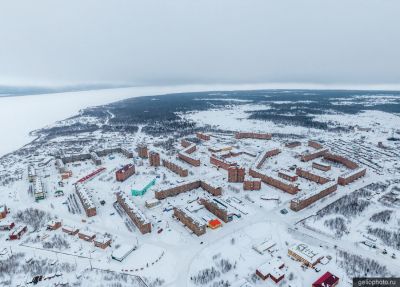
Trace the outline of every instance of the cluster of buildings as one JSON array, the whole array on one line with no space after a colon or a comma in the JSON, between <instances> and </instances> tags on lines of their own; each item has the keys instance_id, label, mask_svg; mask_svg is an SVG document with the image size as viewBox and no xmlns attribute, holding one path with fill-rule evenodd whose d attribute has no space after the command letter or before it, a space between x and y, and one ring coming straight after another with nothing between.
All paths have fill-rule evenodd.
<instances>
[{"instance_id":1,"label":"cluster of buildings","mask_svg":"<svg viewBox=\"0 0 400 287\"><path fill-rule=\"evenodd\" d=\"M112 240L109 236L105 235L99 235L94 232L87 230L81 230L78 228L73 226L63 225L62 226L61 221L52 221L48 223L47 228L51 230L55 230L61 227L62 231L63 232L69 235L73 236L77 235L79 239L83 240L87 242L93 242L94 246L102 249L106 249L107 247L111 246Z\"/></svg>"}]
</instances>

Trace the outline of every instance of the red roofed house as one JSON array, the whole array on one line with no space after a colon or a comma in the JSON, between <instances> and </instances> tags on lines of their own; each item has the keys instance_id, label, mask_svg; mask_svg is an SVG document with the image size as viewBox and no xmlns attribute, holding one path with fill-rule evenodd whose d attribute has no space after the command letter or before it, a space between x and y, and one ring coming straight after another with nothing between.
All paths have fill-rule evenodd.
<instances>
[{"instance_id":1,"label":"red roofed house","mask_svg":"<svg viewBox=\"0 0 400 287\"><path fill-rule=\"evenodd\" d=\"M339 279L338 277L334 275L329 272L327 272L323 275L316 281L312 284L312 287L334 287L338 285Z\"/></svg>"}]
</instances>

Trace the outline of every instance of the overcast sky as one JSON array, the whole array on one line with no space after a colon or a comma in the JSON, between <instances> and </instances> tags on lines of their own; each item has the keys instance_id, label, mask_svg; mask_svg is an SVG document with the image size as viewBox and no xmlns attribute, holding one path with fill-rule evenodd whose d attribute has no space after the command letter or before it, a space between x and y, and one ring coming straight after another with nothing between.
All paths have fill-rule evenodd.
<instances>
[{"instance_id":1,"label":"overcast sky","mask_svg":"<svg viewBox=\"0 0 400 287\"><path fill-rule=\"evenodd\" d=\"M67 85L94 83L146 85L228 83L265 83L380 84L400 84L400 0L395 0L278 0L274 1L264 0L187 0L135 1L131 0L89 1L80 0L48 1L35 0L23 1L0 1L0 85Z\"/></svg>"}]
</instances>

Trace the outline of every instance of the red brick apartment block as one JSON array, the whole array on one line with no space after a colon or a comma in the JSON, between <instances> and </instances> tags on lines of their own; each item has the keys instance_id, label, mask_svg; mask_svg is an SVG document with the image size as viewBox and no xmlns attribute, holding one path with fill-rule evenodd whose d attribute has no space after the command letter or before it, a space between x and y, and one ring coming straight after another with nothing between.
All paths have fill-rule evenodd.
<instances>
[{"instance_id":1,"label":"red brick apartment block","mask_svg":"<svg viewBox=\"0 0 400 287\"><path fill-rule=\"evenodd\" d=\"M329 150L330 149L321 149L313 152L307 153L301 155L301 161L305 162L316 159L316 158L324 156Z\"/></svg>"},{"instance_id":2,"label":"red brick apartment block","mask_svg":"<svg viewBox=\"0 0 400 287\"><path fill-rule=\"evenodd\" d=\"M162 159L162 165L170 170L175 173L182 177L187 177L188 175L188 170L182 167L177 164L167 160Z\"/></svg>"},{"instance_id":3,"label":"red brick apartment block","mask_svg":"<svg viewBox=\"0 0 400 287\"><path fill-rule=\"evenodd\" d=\"M209 183L200 180L196 180L196 181L185 183L181 185L171 188L163 190L157 191L155 193L155 198L159 200L166 199L164 198L175 196L181 193L187 192L201 187L202 189L206 191L212 195L217 196L222 194L222 188L220 187L214 186Z\"/></svg>"},{"instance_id":4,"label":"red brick apartment block","mask_svg":"<svg viewBox=\"0 0 400 287\"><path fill-rule=\"evenodd\" d=\"M82 231L78 232L78 237L83 240L90 242L91 242L95 239L96 235L92 232L86 231Z\"/></svg>"},{"instance_id":5,"label":"red brick apartment block","mask_svg":"<svg viewBox=\"0 0 400 287\"><path fill-rule=\"evenodd\" d=\"M245 170L244 168L234 167L229 167L228 170L228 182L244 182L245 174Z\"/></svg>"},{"instance_id":6,"label":"red brick apartment block","mask_svg":"<svg viewBox=\"0 0 400 287\"><path fill-rule=\"evenodd\" d=\"M160 166L160 157L159 153L152 151L150 151L149 154L149 162L150 166L154 166L156 167Z\"/></svg>"},{"instance_id":7,"label":"red brick apartment block","mask_svg":"<svg viewBox=\"0 0 400 287\"><path fill-rule=\"evenodd\" d=\"M360 178L361 177L365 176L366 172L366 168L358 168L353 170L352 170L349 172L345 173L338 177L338 184L343 186L348 184Z\"/></svg>"},{"instance_id":8,"label":"red brick apartment block","mask_svg":"<svg viewBox=\"0 0 400 287\"><path fill-rule=\"evenodd\" d=\"M210 158L210 163L219 167L223 169L227 170L231 167L236 167L236 165L237 164L228 162L222 158L217 157L216 155L212 155Z\"/></svg>"},{"instance_id":9,"label":"red brick apartment block","mask_svg":"<svg viewBox=\"0 0 400 287\"><path fill-rule=\"evenodd\" d=\"M322 144L319 143L315 141L309 140L308 142L308 146L311 147L312 147L318 150L323 148Z\"/></svg>"},{"instance_id":10,"label":"red brick apartment block","mask_svg":"<svg viewBox=\"0 0 400 287\"><path fill-rule=\"evenodd\" d=\"M335 154L329 153L325 153L324 155L324 159L327 160L334 162L339 163L345 166L350 169L356 169L360 166L357 163L343 156Z\"/></svg>"},{"instance_id":11,"label":"red brick apartment block","mask_svg":"<svg viewBox=\"0 0 400 287\"><path fill-rule=\"evenodd\" d=\"M249 169L249 175L256 178L260 178L263 182L274 187L291 194L296 194L299 190L298 186L293 184L286 183L276 178L263 174L260 172L253 169Z\"/></svg>"},{"instance_id":12,"label":"red brick apartment block","mask_svg":"<svg viewBox=\"0 0 400 287\"><path fill-rule=\"evenodd\" d=\"M262 133L244 132L239 132L235 134L235 138L238 139L243 139L247 138L252 139L258 139L269 140L272 138L272 134L266 133Z\"/></svg>"},{"instance_id":13,"label":"red brick apartment block","mask_svg":"<svg viewBox=\"0 0 400 287\"><path fill-rule=\"evenodd\" d=\"M285 143L285 147L290 148L294 148L300 146L301 146L301 142L299 141L293 141L295 142L290 142L286 144Z\"/></svg>"},{"instance_id":14,"label":"red brick apartment block","mask_svg":"<svg viewBox=\"0 0 400 287\"><path fill-rule=\"evenodd\" d=\"M206 141L210 140L210 136L206 134L199 132L197 132L196 135L196 137L202 140Z\"/></svg>"},{"instance_id":15,"label":"red brick apartment block","mask_svg":"<svg viewBox=\"0 0 400 287\"><path fill-rule=\"evenodd\" d=\"M136 226L140 231L143 234L150 233L151 231L151 224L150 222L141 210L136 206L131 197L122 192L117 192L116 195L117 201Z\"/></svg>"},{"instance_id":16,"label":"red brick apartment block","mask_svg":"<svg viewBox=\"0 0 400 287\"><path fill-rule=\"evenodd\" d=\"M148 150L147 145L142 144L138 146L138 156L142 158L148 158Z\"/></svg>"},{"instance_id":17,"label":"red brick apartment block","mask_svg":"<svg viewBox=\"0 0 400 287\"><path fill-rule=\"evenodd\" d=\"M96 215L97 214L96 209L96 207L92 199L91 195L84 185L78 182L75 186L75 190L78 197L79 198L84 209L87 217L91 217Z\"/></svg>"},{"instance_id":18,"label":"red brick apartment block","mask_svg":"<svg viewBox=\"0 0 400 287\"><path fill-rule=\"evenodd\" d=\"M174 214L172 214L195 234L198 236L200 236L206 233L206 224L192 217L190 213L184 209L177 207L173 207Z\"/></svg>"},{"instance_id":19,"label":"red brick apartment block","mask_svg":"<svg viewBox=\"0 0 400 287\"><path fill-rule=\"evenodd\" d=\"M210 212L226 223L232 220L232 216L229 216L228 211L227 209L219 205L211 200L205 199L206 198L201 198L200 201L201 204Z\"/></svg>"},{"instance_id":20,"label":"red brick apartment block","mask_svg":"<svg viewBox=\"0 0 400 287\"><path fill-rule=\"evenodd\" d=\"M324 184L330 181L330 179L319 175L310 171L302 169L303 168L296 168L296 174L301 177L317 183L320 184Z\"/></svg>"},{"instance_id":21,"label":"red brick apartment block","mask_svg":"<svg viewBox=\"0 0 400 287\"><path fill-rule=\"evenodd\" d=\"M187 140L183 139L182 139L180 143L182 147L186 148L192 145L193 143Z\"/></svg>"},{"instance_id":22,"label":"red brick apartment block","mask_svg":"<svg viewBox=\"0 0 400 287\"><path fill-rule=\"evenodd\" d=\"M327 171L331 170L331 166L327 164L315 162L312 163L312 168L318 169L322 171Z\"/></svg>"},{"instance_id":23,"label":"red brick apartment block","mask_svg":"<svg viewBox=\"0 0 400 287\"><path fill-rule=\"evenodd\" d=\"M282 178L288 181L294 182L297 181L298 177L297 175L293 174L286 170L283 170L278 172L278 177Z\"/></svg>"},{"instance_id":24,"label":"red brick apartment block","mask_svg":"<svg viewBox=\"0 0 400 287\"><path fill-rule=\"evenodd\" d=\"M135 173L135 166L132 164L128 164L126 165L120 169L116 171L116 180L122 182L124 181Z\"/></svg>"},{"instance_id":25,"label":"red brick apartment block","mask_svg":"<svg viewBox=\"0 0 400 287\"><path fill-rule=\"evenodd\" d=\"M243 183L243 189L246 190L260 190L261 188L261 180L252 180L246 179Z\"/></svg>"},{"instance_id":26,"label":"red brick apartment block","mask_svg":"<svg viewBox=\"0 0 400 287\"><path fill-rule=\"evenodd\" d=\"M111 246L111 242L112 242L111 238L107 237L97 237L93 240L95 246L102 249L106 249L109 246Z\"/></svg>"},{"instance_id":27,"label":"red brick apartment block","mask_svg":"<svg viewBox=\"0 0 400 287\"><path fill-rule=\"evenodd\" d=\"M293 211L298 211L303 209L307 207L313 203L326 196L337 190L337 185L335 182L331 182L324 185L322 185L315 189L310 191L308 191L304 194L299 196L298 197L291 200L290 207Z\"/></svg>"},{"instance_id":28,"label":"red brick apartment block","mask_svg":"<svg viewBox=\"0 0 400 287\"><path fill-rule=\"evenodd\" d=\"M257 160L256 164L256 168L259 169L263 166L264 162L269 158L279 154L282 151L279 149L271 149L273 150L268 150L264 151L261 155Z\"/></svg>"},{"instance_id":29,"label":"red brick apartment block","mask_svg":"<svg viewBox=\"0 0 400 287\"><path fill-rule=\"evenodd\" d=\"M200 160L191 156L186 153L182 152L179 152L178 154L178 158L184 161L193 166L200 166L201 163Z\"/></svg>"}]
</instances>

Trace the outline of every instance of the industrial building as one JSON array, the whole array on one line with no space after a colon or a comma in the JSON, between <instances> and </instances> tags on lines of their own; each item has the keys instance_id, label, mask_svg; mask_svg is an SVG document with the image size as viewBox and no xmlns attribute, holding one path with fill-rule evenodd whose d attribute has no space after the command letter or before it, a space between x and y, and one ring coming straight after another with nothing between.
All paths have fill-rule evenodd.
<instances>
[{"instance_id":1,"label":"industrial building","mask_svg":"<svg viewBox=\"0 0 400 287\"><path fill-rule=\"evenodd\" d=\"M142 234L150 233L151 231L151 224L147 217L145 215L135 204L132 200L132 198L122 192L117 192L116 195L117 201L120 205L125 211L132 221L135 224Z\"/></svg>"},{"instance_id":2,"label":"industrial building","mask_svg":"<svg viewBox=\"0 0 400 287\"><path fill-rule=\"evenodd\" d=\"M198 236L200 236L206 233L206 224L197 219L193 216L187 211L186 210L179 207L174 207L173 210L174 214L173 212L174 217L178 219L180 221L187 227L195 234Z\"/></svg>"},{"instance_id":3,"label":"industrial building","mask_svg":"<svg viewBox=\"0 0 400 287\"><path fill-rule=\"evenodd\" d=\"M155 193L155 198L159 200L165 199L165 198L178 195L178 194L190 191L199 188L201 188L211 194L215 196L221 195L222 193L222 188L217 186L214 186L211 184L201 180L196 180L194 181L185 183L181 185L171 188L163 190L157 191Z\"/></svg>"},{"instance_id":4,"label":"industrial building","mask_svg":"<svg viewBox=\"0 0 400 287\"><path fill-rule=\"evenodd\" d=\"M96 207L94 203L90 194L87 189L83 184L79 183L75 185L75 189L76 193L78 196L84 209L87 216L88 217L94 216L97 214L96 211Z\"/></svg>"},{"instance_id":5,"label":"industrial building","mask_svg":"<svg viewBox=\"0 0 400 287\"><path fill-rule=\"evenodd\" d=\"M291 200L290 207L293 211L298 211L303 209L307 207L313 203L328 195L337 190L337 183L335 182L329 182L316 188L312 190L309 190L305 193Z\"/></svg>"},{"instance_id":6,"label":"industrial building","mask_svg":"<svg viewBox=\"0 0 400 287\"><path fill-rule=\"evenodd\" d=\"M116 180L122 182L129 178L131 176L135 173L135 166L132 164L127 164L120 169L116 171L115 176L116 174Z\"/></svg>"}]
</instances>

